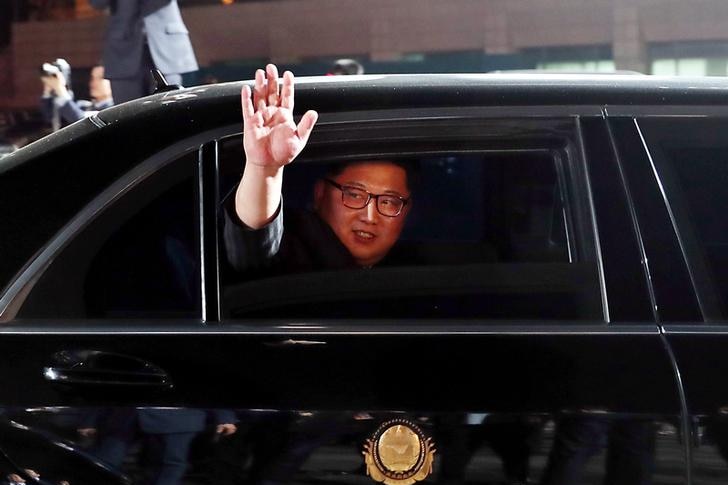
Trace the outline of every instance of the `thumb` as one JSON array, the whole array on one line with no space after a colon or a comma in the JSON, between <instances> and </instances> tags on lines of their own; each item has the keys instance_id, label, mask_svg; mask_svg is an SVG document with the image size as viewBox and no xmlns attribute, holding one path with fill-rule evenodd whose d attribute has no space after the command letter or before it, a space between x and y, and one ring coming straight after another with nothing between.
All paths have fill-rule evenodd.
<instances>
[{"instance_id":1,"label":"thumb","mask_svg":"<svg viewBox=\"0 0 728 485\"><path fill-rule=\"evenodd\" d=\"M314 126L318 118L318 113L312 110L308 110L303 116L297 126L297 133L299 137L303 143L305 145Z\"/></svg>"}]
</instances>

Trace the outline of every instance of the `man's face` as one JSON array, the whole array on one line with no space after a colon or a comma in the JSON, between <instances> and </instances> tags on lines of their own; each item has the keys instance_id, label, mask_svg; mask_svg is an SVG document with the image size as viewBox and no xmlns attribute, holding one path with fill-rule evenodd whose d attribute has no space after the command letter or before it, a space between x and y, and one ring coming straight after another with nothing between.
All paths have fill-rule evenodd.
<instances>
[{"instance_id":1,"label":"man's face","mask_svg":"<svg viewBox=\"0 0 728 485\"><path fill-rule=\"evenodd\" d=\"M110 81L104 77L105 75L103 66L96 66L91 70L89 82L89 93L91 98L95 100L100 101L111 97L111 92Z\"/></svg>"},{"instance_id":2,"label":"man's face","mask_svg":"<svg viewBox=\"0 0 728 485\"><path fill-rule=\"evenodd\" d=\"M365 208L357 209L348 208L342 202L342 191L324 181L318 181L315 190L315 207L318 214L332 229L360 266L370 266L377 263L384 258L400 236L410 205L406 204L399 215L395 217L388 217L379 213L376 207L376 202L373 197ZM386 161L372 161L351 165L330 179L339 184L357 187L376 195L381 194L393 195L406 198L410 197L406 171L401 167Z\"/></svg>"}]
</instances>

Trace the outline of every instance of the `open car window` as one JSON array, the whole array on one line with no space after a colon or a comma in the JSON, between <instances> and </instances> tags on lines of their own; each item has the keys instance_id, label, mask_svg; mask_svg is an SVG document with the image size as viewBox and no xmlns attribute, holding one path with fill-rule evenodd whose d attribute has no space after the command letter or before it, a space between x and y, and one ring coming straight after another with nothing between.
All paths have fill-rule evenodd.
<instances>
[{"instance_id":1,"label":"open car window","mask_svg":"<svg viewBox=\"0 0 728 485\"><path fill-rule=\"evenodd\" d=\"M316 143L285 170L283 194L284 231L301 231L296 218L302 213L316 221L313 192L316 182L337 171L337 166L359 160L387 159L407 168L412 203L400 237L383 262L370 268L318 266L294 267L279 262L243 270L229 264L224 243L220 249L222 270L222 312L225 319L366 319L370 322L392 318L438 319L443 318L511 320L603 320L600 286L590 223L584 212L583 187L576 183L581 173L570 121L524 121L520 129L517 123L482 123L482 137L459 138L455 133L439 141L431 138L415 141L389 136L385 141ZM238 137L221 142L219 167L221 234L244 163Z\"/></svg>"}]
</instances>

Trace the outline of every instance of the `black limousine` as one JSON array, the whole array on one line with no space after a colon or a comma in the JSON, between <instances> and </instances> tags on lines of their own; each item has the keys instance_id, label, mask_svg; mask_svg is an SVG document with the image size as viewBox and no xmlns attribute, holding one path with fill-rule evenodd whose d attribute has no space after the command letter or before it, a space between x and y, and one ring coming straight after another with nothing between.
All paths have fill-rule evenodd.
<instances>
[{"instance_id":1,"label":"black limousine","mask_svg":"<svg viewBox=\"0 0 728 485\"><path fill-rule=\"evenodd\" d=\"M320 115L307 145L283 179L284 226L297 223L292 214L314 210L321 179L350 206L363 193L370 211L391 217L406 204L407 217L388 264L362 268L240 268L231 263L225 223L244 165L239 82L170 90L102 111L0 159L0 475L8 480L71 485L119 483L193 484L326 483L409 485L414 483L553 484L719 484L728 480L728 375L728 171L728 79L674 79L635 75L502 75L375 75L297 79L295 117L313 108ZM340 164L388 160L408 169L409 197L355 191L329 176Z\"/></svg>"}]
</instances>

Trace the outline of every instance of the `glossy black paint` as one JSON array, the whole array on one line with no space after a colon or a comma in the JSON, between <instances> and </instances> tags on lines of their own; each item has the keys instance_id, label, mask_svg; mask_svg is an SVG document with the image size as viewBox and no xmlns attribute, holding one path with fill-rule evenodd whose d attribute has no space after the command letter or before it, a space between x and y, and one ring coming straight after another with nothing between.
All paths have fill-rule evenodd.
<instances>
[{"instance_id":1,"label":"glossy black paint","mask_svg":"<svg viewBox=\"0 0 728 485\"><path fill-rule=\"evenodd\" d=\"M613 412L676 414L678 407L672 374L656 330L610 331L577 324L568 331L551 332L514 326L508 328L454 331L441 324L409 329L407 325L398 325L399 333L372 335L349 326L350 332L309 332L261 329L259 334L233 331L185 332L181 327L175 335L164 335L164 345L175 351L161 355L156 345L161 336L140 331L120 333L106 323L107 335L70 332L66 336L49 330L33 337L13 334L12 328L4 329L2 349L25 379L26 387L13 386L14 373L4 375L0 385L18 391L3 393L4 403L17 407L73 405L80 392L86 405L125 405L134 403L196 407L227 407L261 409L364 409L436 411L465 411L482 410L550 413L565 409L597 408ZM58 353L92 351L131 356L165 370L172 386L149 386L149 382L113 384L114 378L102 375L98 382L49 382L44 376L45 367L59 366ZM458 379L465 368L475 373L482 386L466 386ZM106 373L129 371L129 366L121 360L105 363ZM319 372L336 363L342 378L320 379ZM287 340L324 342L316 346L294 346L276 345ZM649 379L655 391L647 396L639 392L642 383ZM410 375L417 375L409 385L401 384ZM624 355L620 360L609 358L617 353ZM201 354L205 359L190 359ZM383 356L373 361L371 355Z\"/></svg>"},{"instance_id":2,"label":"glossy black paint","mask_svg":"<svg viewBox=\"0 0 728 485\"><path fill-rule=\"evenodd\" d=\"M389 320L385 321L244 321L228 319L220 308L220 255L215 206L220 197L216 140L240 132L239 83L199 87L165 93L111 108L0 161L0 192L12 202L2 207L0 257L0 351L8 364L0 366L0 405L14 419L47 433L52 421L39 408L72 410L154 407L236 409L241 423L278 437L294 436L312 449L325 450L308 465L337 483L344 465L358 466L358 452L350 453L384 418L403 415L416 419L448 449L458 450L458 437L466 415L488 414L498 423L516 419L544 426L550 444L573 422L591 425L601 447L619 424L633 424L638 433L647 429L661 444L654 453L655 483L710 483L688 459L702 437L700 426L717 429L728 396L717 383L725 374L723 327L703 326L688 270L632 117L665 114L720 114L727 101L728 83L718 80L667 80L636 76L552 76L484 75L450 76L420 75L306 79L297 84L297 114L313 108L321 113L321 128L301 158L308 161L360 153L396 153L405 135L391 136L391 126L412 134L440 122L442 140L420 133L419 150L467 150L467 143L447 141L448 133L479 136L472 119L549 118L568 120L579 128L572 185L583 193L568 195L586 204L573 209L584 222L579 237L597 246L605 319L594 321ZM183 155L199 158L195 192L202 202L198 210L202 291L199 316L163 323L155 319L83 320L15 318L11 299L34 284L33 260L79 212L79 225L125 196L114 184L135 186ZM93 462L88 468L65 464L62 473L75 473L73 483L107 483L126 478ZM0 448L11 460L34 461L18 450L42 447L21 436L14 443L10 432L0 435ZM165 377L158 381L129 382L130 361L147 363ZM71 361L73 379L49 379L48 368L65 370ZM587 475L586 483L600 483L607 473L598 466ZM322 422L291 432L309 412ZM494 480L488 465L478 462L481 481ZM346 440L320 432L333 422ZM534 473L543 471L547 452L541 451ZM353 422L350 416L370 412L374 418ZM343 150L334 143L345 134L350 143ZM86 451L73 445L70 452L74 460ZM43 265L51 263L58 252L48 251ZM254 410L269 410L262 422ZM122 357L87 359L89 352L95 355ZM619 113L620 119L608 120L609 113ZM277 457L287 453L273 446Z\"/></svg>"}]
</instances>

